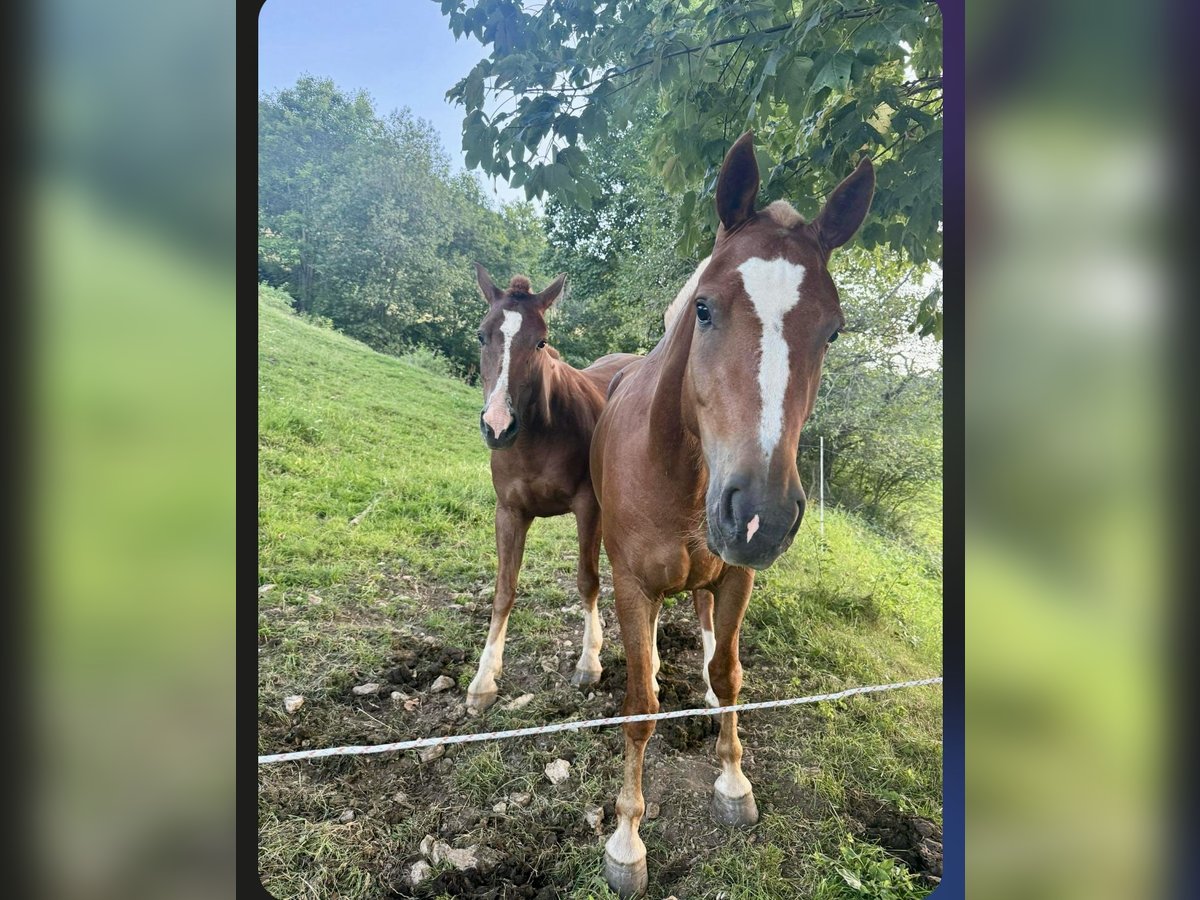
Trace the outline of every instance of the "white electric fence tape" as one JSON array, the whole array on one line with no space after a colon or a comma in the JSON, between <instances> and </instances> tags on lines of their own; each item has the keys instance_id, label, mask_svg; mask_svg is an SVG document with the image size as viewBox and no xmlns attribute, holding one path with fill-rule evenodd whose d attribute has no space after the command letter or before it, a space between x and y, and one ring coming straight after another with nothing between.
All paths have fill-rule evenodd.
<instances>
[{"instance_id":1,"label":"white electric fence tape","mask_svg":"<svg viewBox=\"0 0 1200 900\"><path fill-rule=\"evenodd\" d=\"M332 756L379 754L389 752L420 749L434 746L504 739L616 725L633 722L661 720L694 716L709 716L732 712L743 712L841 699L850 696L942 683L942 676L924 679L873 686L856 687L836 692L789 699L763 701L729 706L711 707L568 722L509 730L427 738L369 746L350 746L297 751L258 756L259 765Z\"/></svg>"}]
</instances>

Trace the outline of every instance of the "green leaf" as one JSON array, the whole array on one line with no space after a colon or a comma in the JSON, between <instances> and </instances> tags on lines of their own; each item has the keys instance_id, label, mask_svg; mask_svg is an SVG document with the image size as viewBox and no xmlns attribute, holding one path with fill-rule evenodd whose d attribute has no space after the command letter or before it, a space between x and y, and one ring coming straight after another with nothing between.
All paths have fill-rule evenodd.
<instances>
[{"instance_id":1,"label":"green leaf","mask_svg":"<svg viewBox=\"0 0 1200 900\"><path fill-rule=\"evenodd\" d=\"M478 109L484 104L484 79L481 66L477 65L469 74L463 82L462 99L468 111Z\"/></svg>"},{"instance_id":2,"label":"green leaf","mask_svg":"<svg viewBox=\"0 0 1200 900\"><path fill-rule=\"evenodd\" d=\"M814 77L812 81L812 90L816 91L824 87L828 87L839 92L844 93L848 89L853 58L848 54L842 53L834 53Z\"/></svg>"},{"instance_id":3,"label":"green leaf","mask_svg":"<svg viewBox=\"0 0 1200 900\"><path fill-rule=\"evenodd\" d=\"M853 873L841 866L837 866L836 870L845 882L853 889L857 891L862 891L863 887L861 880Z\"/></svg>"}]
</instances>

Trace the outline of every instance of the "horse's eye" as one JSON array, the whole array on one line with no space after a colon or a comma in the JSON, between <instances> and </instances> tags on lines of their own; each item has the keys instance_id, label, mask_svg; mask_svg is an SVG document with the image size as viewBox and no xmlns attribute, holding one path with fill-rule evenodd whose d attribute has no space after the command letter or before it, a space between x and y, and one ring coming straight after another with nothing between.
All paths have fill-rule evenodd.
<instances>
[{"instance_id":1,"label":"horse's eye","mask_svg":"<svg viewBox=\"0 0 1200 900\"><path fill-rule=\"evenodd\" d=\"M706 304L702 302L697 302L696 309L697 318L700 324L705 325L711 323L711 313Z\"/></svg>"},{"instance_id":2,"label":"horse's eye","mask_svg":"<svg viewBox=\"0 0 1200 900\"><path fill-rule=\"evenodd\" d=\"M485 335L480 331L477 336L479 341L481 345L486 345L486 339Z\"/></svg>"},{"instance_id":3,"label":"horse's eye","mask_svg":"<svg viewBox=\"0 0 1200 900\"><path fill-rule=\"evenodd\" d=\"M838 337L840 329L833 332L829 339L828 343L833 343Z\"/></svg>"},{"instance_id":4,"label":"horse's eye","mask_svg":"<svg viewBox=\"0 0 1200 900\"><path fill-rule=\"evenodd\" d=\"M546 345L546 340L542 340L536 345L539 350L545 347Z\"/></svg>"}]
</instances>

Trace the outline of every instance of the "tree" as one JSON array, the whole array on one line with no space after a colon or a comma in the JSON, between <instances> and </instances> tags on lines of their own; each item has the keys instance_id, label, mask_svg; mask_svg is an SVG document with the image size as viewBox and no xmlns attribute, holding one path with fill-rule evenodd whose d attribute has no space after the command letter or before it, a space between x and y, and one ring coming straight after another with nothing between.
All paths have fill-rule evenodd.
<instances>
[{"instance_id":1,"label":"tree","mask_svg":"<svg viewBox=\"0 0 1200 900\"><path fill-rule=\"evenodd\" d=\"M305 77L292 88L259 99L259 261L260 277L285 287L296 299L298 310L330 318L337 328L384 352L403 353L415 345L436 349L462 374L472 377L479 356L475 328L484 311L476 290L473 263L477 259L496 272L525 272L536 278L545 278L535 265L544 257L540 218L528 203L493 211L475 175L451 173L450 162L431 127L404 110L380 118L366 93L344 94L330 80Z\"/></svg>"},{"instance_id":2,"label":"tree","mask_svg":"<svg viewBox=\"0 0 1200 900\"><path fill-rule=\"evenodd\" d=\"M817 403L804 431L799 459L805 485L818 484L819 441L825 439L825 476L837 504L857 510L884 526L895 526L898 510L925 490L929 482L941 478L942 380L940 354L906 329L937 273L914 267L897 254L880 247L871 250L854 247L843 250L834 273L847 326L827 351Z\"/></svg>"},{"instance_id":3,"label":"tree","mask_svg":"<svg viewBox=\"0 0 1200 900\"><path fill-rule=\"evenodd\" d=\"M877 195L860 239L868 247L887 246L918 265L941 257L941 18L935 3L924 0L620 0L598 4L581 0L550 0L528 8L515 0L438 0L455 35L469 34L491 50L446 96L464 108L463 143L467 164L524 189L529 197L549 196L585 208L604 197L604 184L592 175L597 142L628 125L648 100L657 114L645 137L650 162L676 199L679 253L687 257L708 252L715 230L712 196L724 152L743 129L754 128L766 200L787 197L805 214L815 213L824 197L866 152L877 162ZM935 292L919 307L914 326L923 335L941 336L940 295Z\"/></svg>"}]
</instances>

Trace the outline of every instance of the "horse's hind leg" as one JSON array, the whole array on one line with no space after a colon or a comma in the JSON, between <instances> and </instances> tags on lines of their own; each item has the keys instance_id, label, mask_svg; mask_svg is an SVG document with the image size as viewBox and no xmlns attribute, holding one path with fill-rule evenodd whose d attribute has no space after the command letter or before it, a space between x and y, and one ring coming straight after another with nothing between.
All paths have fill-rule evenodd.
<instances>
[{"instance_id":1,"label":"horse's hind leg","mask_svg":"<svg viewBox=\"0 0 1200 900\"><path fill-rule=\"evenodd\" d=\"M498 566L492 616L486 644L480 659L478 671L467 691L467 704L480 712L495 703L498 693L496 678L501 674L508 618L515 599L519 571L521 566L527 532L532 520L512 509L498 506L496 512L496 536L498 556Z\"/></svg>"},{"instance_id":2,"label":"horse's hind leg","mask_svg":"<svg viewBox=\"0 0 1200 900\"><path fill-rule=\"evenodd\" d=\"M708 705L714 707L719 705L716 695L712 689L709 671L709 665L714 655L715 645L713 616L714 600L713 595L710 591L703 589L696 589L692 595L696 614L700 624L703 653L702 674L707 690L705 699Z\"/></svg>"},{"instance_id":3,"label":"horse's hind leg","mask_svg":"<svg viewBox=\"0 0 1200 900\"><path fill-rule=\"evenodd\" d=\"M597 683L601 676L600 652L602 645L602 625L598 609L599 587L599 555L601 540L600 513L595 497L590 494L575 504L579 551L577 584L583 606L584 628L581 656L571 680L574 685L581 687Z\"/></svg>"},{"instance_id":4,"label":"horse's hind leg","mask_svg":"<svg viewBox=\"0 0 1200 900\"><path fill-rule=\"evenodd\" d=\"M709 671L712 686L720 705L734 705L740 690L742 674L738 653L739 632L753 583L753 573L745 569L730 568L715 591L714 628L715 648ZM753 825L759 818L751 784L741 770L742 748L737 733L737 712L730 712L720 715L720 731L716 747L722 770L714 786L712 812L717 821L725 825L742 826Z\"/></svg>"}]
</instances>

